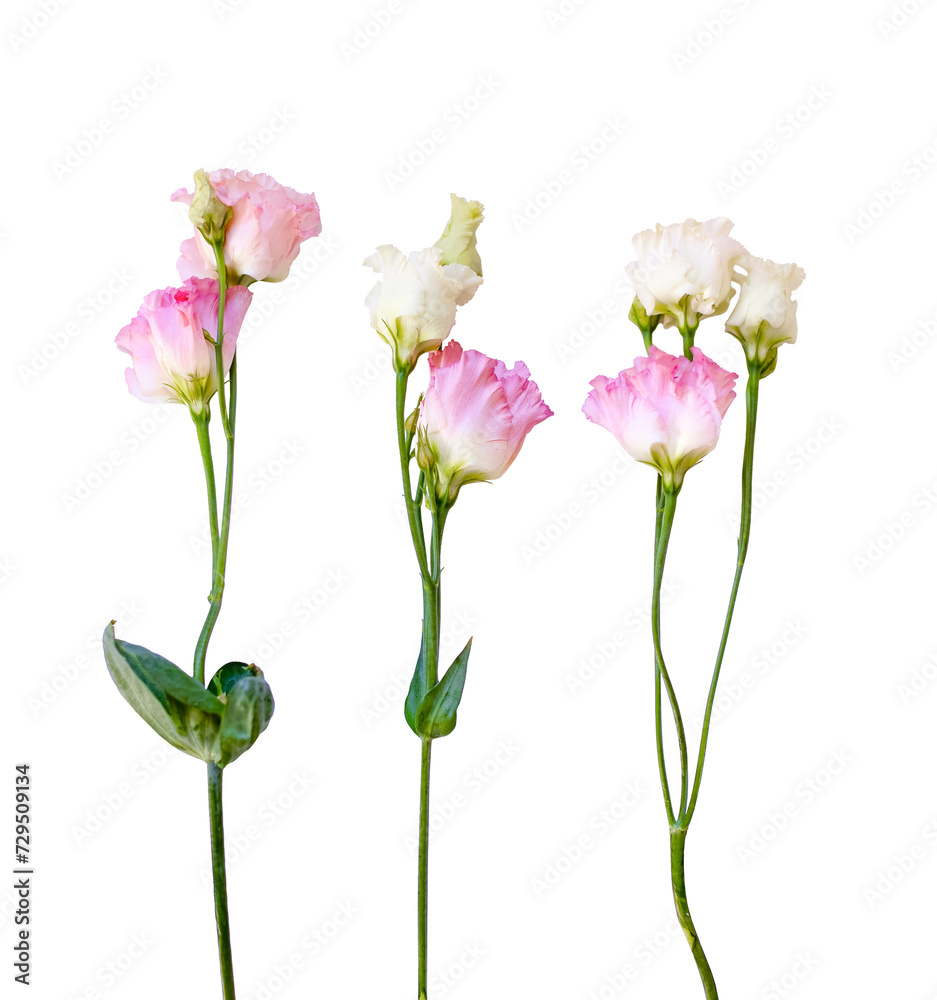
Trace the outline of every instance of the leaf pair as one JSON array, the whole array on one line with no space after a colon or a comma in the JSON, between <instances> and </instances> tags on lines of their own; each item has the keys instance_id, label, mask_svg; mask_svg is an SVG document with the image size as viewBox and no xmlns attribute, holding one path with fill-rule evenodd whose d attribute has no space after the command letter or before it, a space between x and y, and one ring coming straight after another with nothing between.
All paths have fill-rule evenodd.
<instances>
[{"instance_id":1,"label":"leaf pair","mask_svg":"<svg viewBox=\"0 0 937 1000\"><path fill-rule=\"evenodd\" d=\"M433 739L447 735L454 730L457 720L457 711L462 695L472 642L471 638L440 680L425 695L421 696L423 681L423 648L421 643L421 649L405 703L405 717L411 729L422 739Z\"/></svg>"},{"instance_id":2,"label":"leaf pair","mask_svg":"<svg viewBox=\"0 0 937 1000\"><path fill-rule=\"evenodd\" d=\"M217 671L206 688L170 661L146 648L115 639L113 622L104 630L103 643L106 666L120 693L142 719L173 747L200 759L224 767L251 747L269 723L275 708L272 693L259 668L243 663L228 663Z\"/></svg>"}]
</instances>

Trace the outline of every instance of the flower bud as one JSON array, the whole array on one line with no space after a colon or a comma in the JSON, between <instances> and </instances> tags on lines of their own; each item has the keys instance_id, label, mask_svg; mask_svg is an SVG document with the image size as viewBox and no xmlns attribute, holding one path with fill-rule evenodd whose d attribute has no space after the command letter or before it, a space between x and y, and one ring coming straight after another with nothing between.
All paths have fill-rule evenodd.
<instances>
[{"instance_id":1,"label":"flower bud","mask_svg":"<svg viewBox=\"0 0 937 1000\"><path fill-rule=\"evenodd\" d=\"M210 245L223 238L225 229L233 216L233 210L219 199L211 184L207 173L201 168L194 173L195 188L188 214L190 220Z\"/></svg>"},{"instance_id":2,"label":"flower bud","mask_svg":"<svg viewBox=\"0 0 937 1000\"><path fill-rule=\"evenodd\" d=\"M805 276L804 270L795 264L781 264L743 254L738 260L738 264L747 274L736 276L740 286L739 297L732 312L726 322L726 330L742 343L749 364L761 366L761 378L771 373L776 365L778 347L783 343L795 343L797 335L796 304L792 299L792 292L799 287Z\"/></svg>"},{"instance_id":3,"label":"flower bud","mask_svg":"<svg viewBox=\"0 0 937 1000\"><path fill-rule=\"evenodd\" d=\"M482 276L482 267L476 244L476 232L483 218L484 207L480 202L467 200L451 193L451 215L442 235L434 245L443 251L440 263L444 265L452 263L466 265L480 277Z\"/></svg>"}]
</instances>

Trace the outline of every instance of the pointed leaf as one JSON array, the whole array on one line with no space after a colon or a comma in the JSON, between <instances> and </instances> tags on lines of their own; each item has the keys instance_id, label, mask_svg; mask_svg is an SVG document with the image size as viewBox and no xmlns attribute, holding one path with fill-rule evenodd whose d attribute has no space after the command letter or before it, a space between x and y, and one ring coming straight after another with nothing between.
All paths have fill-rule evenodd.
<instances>
[{"instance_id":1,"label":"pointed leaf","mask_svg":"<svg viewBox=\"0 0 937 1000\"><path fill-rule=\"evenodd\" d=\"M218 751L217 743L225 704L169 660L141 646L115 639L112 621L105 630L103 638L105 661L109 672L121 694L136 712L164 739L179 750L206 761L217 761Z\"/></svg>"},{"instance_id":2,"label":"pointed leaf","mask_svg":"<svg viewBox=\"0 0 937 1000\"><path fill-rule=\"evenodd\" d=\"M441 680L430 690L421 703L417 715L417 725L419 734L425 738L433 739L447 735L455 729L457 718L457 709L461 700L472 642L471 637L462 652L458 655Z\"/></svg>"}]
</instances>

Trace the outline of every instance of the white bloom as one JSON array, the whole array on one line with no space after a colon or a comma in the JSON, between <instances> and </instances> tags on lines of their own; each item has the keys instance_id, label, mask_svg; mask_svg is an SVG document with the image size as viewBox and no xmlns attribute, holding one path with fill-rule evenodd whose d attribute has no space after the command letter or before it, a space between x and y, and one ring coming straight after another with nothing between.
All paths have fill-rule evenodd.
<instances>
[{"instance_id":1,"label":"white bloom","mask_svg":"<svg viewBox=\"0 0 937 1000\"><path fill-rule=\"evenodd\" d=\"M695 330L702 316L715 315L725 311L733 294L732 281L734 264L740 255L745 253L744 247L728 235L733 225L730 220L720 217L700 223L692 218L681 223L639 232L632 240L637 260L627 265L626 271L637 297L648 315L661 315L665 326L677 326L681 329Z\"/></svg>"},{"instance_id":2,"label":"white bloom","mask_svg":"<svg viewBox=\"0 0 937 1000\"><path fill-rule=\"evenodd\" d=\"M774 369L778 345L796 342L797 330L796 313L798 304L792 300L792 292L799 287L805 276L804 270L795 264L779 264L745 254L738 259L738 264L747 274L735 276L740 286L739 297L726 323L726 330L742 343L748 360L765 364L765 375Z\"/></svg>"},{"instance_id":3,"label":"white bloom","mask_svg":"<svg viewBox=\"0 0 937 1000\"><path fill-rule=\"evenodd\" d=\"M466 265L455 263L440 265L443 252L438 246L411 253L409 258L392 245L382 245L363 262L382 276L364 300L371 313L372 326L384 340L395 349L395 370L410 370L421 354L438 348L449 335L454 324L457 306L467 303L483 279Z\"/></svg>"}]
</instances>

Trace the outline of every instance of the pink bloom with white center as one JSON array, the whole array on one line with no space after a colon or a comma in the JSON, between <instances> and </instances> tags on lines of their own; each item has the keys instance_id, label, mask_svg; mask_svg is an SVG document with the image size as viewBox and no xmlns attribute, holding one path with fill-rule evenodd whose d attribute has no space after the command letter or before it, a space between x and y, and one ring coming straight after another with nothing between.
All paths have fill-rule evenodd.
<instances>
[{"instance_id":1,"label":"pink bloom with white center","mask_svg":"<svg viewBox=\"0 0 937 1000\"><path fill-rule=\"evenodd\" d=\"M215 279L191 278L180 287L157 290L148 294L136 316L116 336L117 347L131 356L134 365L125 372L129 392L137 398L148 403L180 402L187 404L194 413L201 412L217 389L216 351L214 346L206 340L204 330L214 339L217 335L219 294L219 284ZM235 353L238 334L252 297L250 290L239 285L227 289L225 300L223 350L224 376L228 373Z\"/></svg>"},{"instance_id":2,"label":"pink bloom with white center","mask_svg":"<svg viewBox=\"0 0 937 1000\"><path fill-rule=\"evenodd\" d=\"M280 184L266 174L257 174L225 168L211 172L208 176L217 197L234 212L226 230L225 257L228 272L239 280L244 276L254 280L281 281L287 277L292 263L298 255L302 241L322 233L319 208L314 194L303 194ZM182 243L178 269L181 277L217 277L214 250L197 230L195 236ZM191 205L194 195L183 188L173 193L171 200Z\"/></svg>"},{"instance_id":3,"label":"pink bloom with white center","mask_svg":"<svg viewBox=\"0 0 937 1000\"><path fill-rule=\"evenodd\" d=\"M448 504L454 502L464 483L494 480L502 476L516 458L529 431L537 424L553 415L523 362L518 361L513 369L507 369L504 363L473 350L464 351L456 341L450 341L444 350L427 354L431 379L422 400L417 427L418 441L417 460L435 487L436 496Z\"/></svg>"},{"instance_id":4,"label":"pink bloom with white center","mask_svg":"<svg viewBox=\"0 0 937 1000\"><path fill-rule=\"evenodd\" d=\"M680 489L686 471L697 463L716 446L723 418L735 394L733 390L737 375L727 372L694 347L692 361L683 356L674 357L651 345L648 358L637 358L633 368L623 371L613 380L600 375L589 384L593 387L582 409L589 420L607 429L636 460L655 467L661 475L667 490Z\"/></svg>"}]
</instances>

